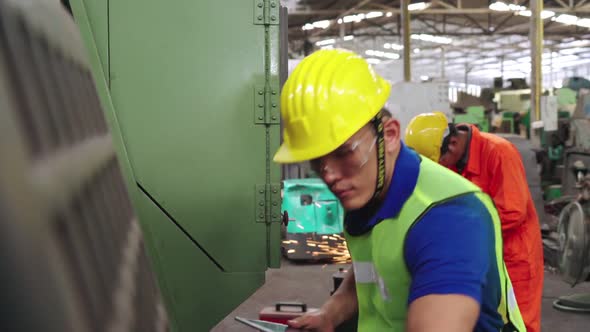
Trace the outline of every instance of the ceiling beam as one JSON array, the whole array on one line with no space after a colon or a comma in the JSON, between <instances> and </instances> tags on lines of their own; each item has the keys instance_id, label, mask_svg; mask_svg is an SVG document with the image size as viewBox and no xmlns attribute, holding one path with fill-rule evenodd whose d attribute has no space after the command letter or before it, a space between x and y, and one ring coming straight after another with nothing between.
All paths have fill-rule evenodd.
<instances>
[{"instance_id":1,"label":"ceiling beam","mask_svg":"<svg viewBox=\"0 0 590 332\"><path fill-rule=\"evenodd\" d=\"M436 25L429 22L420 18L416 18L416 20L417 20L425 25L430 28L434 30L435 33L439 34L443 34L442 31L437 28L436 29Z\"/></svg>"},{"instance_id":2,"label":"ceiling beam","mask_svg":"<svg viewBox=\"0 0 590 332\"><path fill-rule=\"evenodd\" d=\"M562 7L567 8L572 8L566 4L561 0L554 0L562 6Z\"/></svg>"},{"instance_id":3,"label":"ceiling beam","mask_svg":"<svg viewBox=\"0 0 590 332\"><path fill-rule=\"evenodd\" d=\"M494 28L494 32L500 31L503 26L509 21L515 17L515 15L510 15L507 17L497 25Z\"/></svg>"},{"instance_id":4,"label":"ceiling beam","mask_svg":"<svg viewBox=\"0 0 590 332\"><path fill-rule=\"evenodd\" d=\"M483 15L492 14L505 14L506 12L495 11L488 8L455 8L451 9L437 8L429 8L419 11L412 11L412 16L421 15L437 15L441 14L448 15L474 15L479 14ZM287 13L291 16L331 15L340 15L343 10L335 9L326 9L322 10L297 10ZM554 8L545 8L545 10L549 10L558 13L568 13L572 14L581 13L590 13L590 8L586 7L577 8L570 8L556 7ZM351 10L344 15L352 14L368 13L376 10L357 9L355 10ZM388 10L394 14L399 14L402 12L398 9Z\"/></svg>"},{"instance_id":5,"label":"ceiling beam","mask_svg":"<svg viewBox=\"0 0 590 332\"><path fill-rule=\"evenodd\" d=\"M548 36L583 36L587 34L586 30L583 32L581 31L577 32L557 31L552 32L548 31L543 35ZM474 37L481 36L481 32L471 32L467 33L459 32L448 32L443 35L451 37L456 36L472 36ZM357 36L373 36L378 37L397 36L401 36L397 32L394 34L372 33L359 33L355 32L354 35ZM529 36L529 31L521 31L517 32L500 32L495 35L508 36L512 35L523 36ZM325 35L321 38L339 38L339 35ZM412 30L412 34L428 33L427 31Z\"/></svg>"},{"instance_id":6,"label":"ceiling beam","mask_svg":"<svg viewBox=\"0 0 590 332\"><path fill-rule=\"evenodd\" d=\"M471 22L485 34L487 34L490 32L485 28L476 20L472 17L468 15L465 15L465 19L466 18Z\"/></svg>"},{"instance_id":7,"label":"ceiling beam","mask_svg":"<svg viewBox=\"0 0 590 332\"><path fill-rule=\"evenodd\" d=\"M367 4L373 0L363 0L362 2L350 8L338 15L338 19L339 18L343 17L353 12Z\"/></svg>"},{"instance_id":8,"label":"ceiling beam","mask_svg":"<svg viewBox=\"0 0 590 332\"><path fill-rule=\"evenodd\" d=\"M442 6L443 7L451 9L455 9L458 7L455 7L449 4L442 0L437 0L439 1L435 1L434 4L437 4Z\"/></svg>"}]
</instances>

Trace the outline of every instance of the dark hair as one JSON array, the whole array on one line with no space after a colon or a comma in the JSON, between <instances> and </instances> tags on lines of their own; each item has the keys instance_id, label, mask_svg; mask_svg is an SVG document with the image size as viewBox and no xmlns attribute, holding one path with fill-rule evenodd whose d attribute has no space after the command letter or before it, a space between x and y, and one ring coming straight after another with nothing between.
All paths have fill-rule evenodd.
<instances>
[{"instance_id":1,"label":"dark hair","mask_svg":"<svg viewBox=\"0 0 590 332\"><path fill-rule=\"evenodd\" d=\"M448 150L448 147L450 143L450 139L458 135L458 131L455 124L453 123L449 123L448 125L448 129L449 133L443 139L443 141L441 147L441 156L445 154Z\"/></svg>"}]
</instances>

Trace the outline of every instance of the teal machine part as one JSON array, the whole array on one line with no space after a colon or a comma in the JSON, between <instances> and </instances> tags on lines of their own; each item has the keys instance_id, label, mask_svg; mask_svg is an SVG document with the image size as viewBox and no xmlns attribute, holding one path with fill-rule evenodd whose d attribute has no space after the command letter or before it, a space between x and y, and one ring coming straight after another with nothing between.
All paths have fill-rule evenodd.
<instances>
[{"instance_id":1,"label":"teal machine part","mask_svg":"<svg viewBox=\"0 0 590 332\"><path fill-rule=\"evenodd\" d=\"M281 225L280 196L281 168L271 160L280 143L279 94L287 63L281 52L280 31L286 28L286 12L277 0L258 0L226 2L211 0L188 1L130 0L122 1L100 0L70 0L74 16L90 54L93 72L111 129L120 140L115 141L117 153L131 165L128 177L133 204L136 208L173 331L208 331L260 287L264 282L267 268L280 266Z\"/></svg>"},{"instance_id":2,"label":"teal machine part","mask_svg":"<svg viewBox=\"0 0 590 332\"><path fill-rule=\"evenodd\" d=\"M343 220L343 208L337 199L322 180L317 178L307 178L305 179L292 179L284 181L284 190L282 208L283 211L287 211L290 220L287 227L287 232L292 233L307 233L328 234L341 233L343 230L342 226Z\"/></svg>"},{"instance_id":3,"label":"teal machine part","mask_svg":"<svg viewBox=\"0 0 590 332\"><path fill-rule=\"evenodd\" d=\"M329 189L327 185L319 178L307 178L284 180L283 198L282 209L289 220L287 225L285 239L282 247L288 259L299 260L331 258L347 254L342 248L344 241L342 236L344 211L338 200ZM336 250L338 248L343 250Z\"/></svg>"}]
</instances>

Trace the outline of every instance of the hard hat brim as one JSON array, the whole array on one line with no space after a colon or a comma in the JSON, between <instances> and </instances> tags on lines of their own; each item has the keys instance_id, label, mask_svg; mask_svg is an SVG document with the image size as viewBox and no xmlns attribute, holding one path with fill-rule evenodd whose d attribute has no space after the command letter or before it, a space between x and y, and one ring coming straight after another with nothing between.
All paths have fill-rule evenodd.
<instances>
[{"instance_id":1,"label":"hard hat brim","mask_svg":"<svg viewBox=\"0 0 590 332\"><path fill-rule=\"evenodd\" d=\"M283 142L273 157L273 161L277 163L287 164L292 163L297 163L311 160L322 156L322 154L319 154L315 151L310 151L309 149L298 151L294 150L290 148Z\"/></svg>"}]
</instances>

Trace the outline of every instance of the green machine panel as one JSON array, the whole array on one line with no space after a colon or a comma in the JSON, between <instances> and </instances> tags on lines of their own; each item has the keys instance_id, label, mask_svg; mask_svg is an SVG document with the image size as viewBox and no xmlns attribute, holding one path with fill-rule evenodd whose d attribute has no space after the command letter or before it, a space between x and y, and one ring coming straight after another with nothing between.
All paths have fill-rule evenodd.
<instances>
[{"instance_id":1,"label":"green machine panel","mask_svg":"<svg viewBox=\"0 0 590 332\"><path fill-rule=\"evenodd\" d=\"M200 0L181 0L170 2L151 0L104 1L92 0L71 0L72 8L88 47L95 50L94 73L107 82L110 91L102 94L103 102L111 103L109 120L122 137L118 152L128 158L131 167L130 182L134 188L134 204L144 231L150 237L146 240L174 331L207 331L263 284L266 267L278 267L280 256L280 167L270 161L280 142L279 109L280 73L285 71L279 58L280 9L279 0L230 1Z\"/></svg>"}]
</instances>

